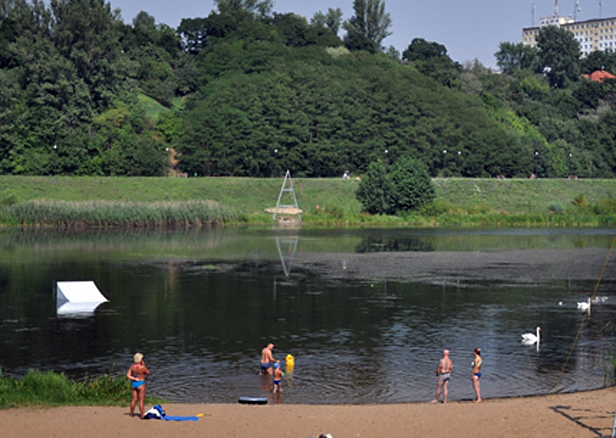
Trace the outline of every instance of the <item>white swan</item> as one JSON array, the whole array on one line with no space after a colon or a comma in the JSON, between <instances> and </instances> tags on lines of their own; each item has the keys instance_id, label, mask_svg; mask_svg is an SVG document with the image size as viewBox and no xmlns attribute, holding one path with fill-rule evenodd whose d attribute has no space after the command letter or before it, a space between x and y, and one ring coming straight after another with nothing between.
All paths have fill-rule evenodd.
<instances>
[{"instance_id":1,"label":"white swan","mask_svg":"<svg viewBox=\"0 0 616 438\"><path fill-rule=\"evenodd\" d=\"M580 310L584 311L589 310L589 309L591 305L591 300L589 297L587 301L579 302L577 302L577 308Z\"/></svg>"},{"instance_id":2,"label":"white swan","mask_svg":"<svg viewBox=\"0 0 616 438\"><path fill-rule=\"evenodd\" d=\"M537 327L536 330L536 334L530 333L526 333L521 335L522 337L522 343L529 345L532 345L536 343L539 345L540 339L540 332L543 330L539 327Z\"/></svg>"}]
</instances>

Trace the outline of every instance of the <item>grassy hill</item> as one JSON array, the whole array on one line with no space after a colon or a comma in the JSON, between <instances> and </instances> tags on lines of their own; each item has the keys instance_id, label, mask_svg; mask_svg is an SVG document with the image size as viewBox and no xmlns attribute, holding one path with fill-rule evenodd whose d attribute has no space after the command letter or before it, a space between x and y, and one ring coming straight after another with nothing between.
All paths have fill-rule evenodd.
<instances>
[{"instance_id":1,"label":"grassy hill","mask_svg":"<svg viewBox=\"0 0 616 438\"><path fill-rule=\"evenodd\" d=\"M216 201L245 215L262 215L266 208L276 206L283 179L234 178L153 178L91 177L23 177L5 176L0 178L0 199L4 204L34 200L58 200L75 202L96 200L134 202L209 200ZM447 210L465 210L469 212L493 212L515 214L546 214L550 204L558 203L566 209L577 195L583 195L591 204L603 199L616 198L616 180L516 179L501 180L489 179L438 178L434 180L437 190L436 204ZM307 214L328 212L337 217L360 215L360 206L355 197L358 181L338 178L322 179L308 179L300 178L295 180L295 188L300 208Z\"/></svg>"}]
</instances>

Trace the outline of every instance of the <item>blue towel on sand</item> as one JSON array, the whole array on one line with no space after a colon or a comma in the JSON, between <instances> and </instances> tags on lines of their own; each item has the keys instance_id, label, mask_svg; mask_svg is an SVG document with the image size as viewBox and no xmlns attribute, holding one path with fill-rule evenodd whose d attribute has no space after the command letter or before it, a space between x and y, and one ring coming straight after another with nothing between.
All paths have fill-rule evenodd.
<instances>
[{"instance_id":1,"label":"blue towel on sand","mask_svg":"<svg viewBox=\"0 0 616 438\"><path fill-rule=\"evenodd\" d=\"M166 415L160 418L163 420L170 421L198 421L199 418L195 416L174 416Z\"/></svg>"}]
</instances>

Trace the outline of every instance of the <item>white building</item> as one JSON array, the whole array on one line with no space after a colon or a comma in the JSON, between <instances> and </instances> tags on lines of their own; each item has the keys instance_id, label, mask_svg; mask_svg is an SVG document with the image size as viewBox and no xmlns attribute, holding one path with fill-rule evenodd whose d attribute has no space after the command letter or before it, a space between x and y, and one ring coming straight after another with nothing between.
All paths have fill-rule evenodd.
<instances>
[{"instance_id":1,"label":"white building","mask_svg":"<svg viewBox=\"0 0 616 438\"><path fill-rule=\"evenodd\" d=\"M522 42L526 45L537 47L536 39L540 28L546 26L552 25L560 27L573 33L576 40L579 42L582 55L586 55L594 51L611 49L616 51L616 17L601 19L595 19L583 21L575 21L570 17L563 17L556 15L549 17L541 18L540 23L540 27L523 28Z\"/></svg>"}]
</instances>

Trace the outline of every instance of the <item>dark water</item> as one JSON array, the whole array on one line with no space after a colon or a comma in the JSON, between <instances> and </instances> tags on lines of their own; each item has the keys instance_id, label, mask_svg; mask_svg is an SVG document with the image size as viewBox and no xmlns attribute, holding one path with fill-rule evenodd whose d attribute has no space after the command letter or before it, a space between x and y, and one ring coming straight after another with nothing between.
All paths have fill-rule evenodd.
<instances>
[{"instance_id":1,"label":"dark water","mask_svg":"<svg viewBox=\"0 0 616 438\"><path fill-rule=\"evenodd\" d=\"M596 283L557 280L540 284L465 283L463 287L406 282L336 281L293 267L294 257L306 252L339 252L412 251L468 251L594 247L609 250L615 230L309 230L278 232L268 228L179 232L89 232L82 233L0 232L0 364L5 375L22 376L29 368L62 371L74 377L112 372L124 375L135 351L142 351L153 375L148 383L150 392L177 402L235 402L240 395L268 395L270 379L257 376L260 350L270 341L275 343L274 357L282 359L289 353L296 357L295 370L284 379L282 403L387 403L431 400L435 388L434 371L443 348L450 348L454 369L449 395L453 399L473 398L469 370L473 348L481 346L484 356L482 391L483 397L512 396L589 389L605 386L608 357L616 343L613 321L616 314L615 284L602 282L598 292L608 299L595 307L581 332L565 372L560 374L584 315L575 306ZM98 307L92 316L57 317L53 291L55 281L93 280L110 301ZM533 332L538 324L544 329L541 349L520 344L520 333Z\"/></svg>"}]
</instances>

